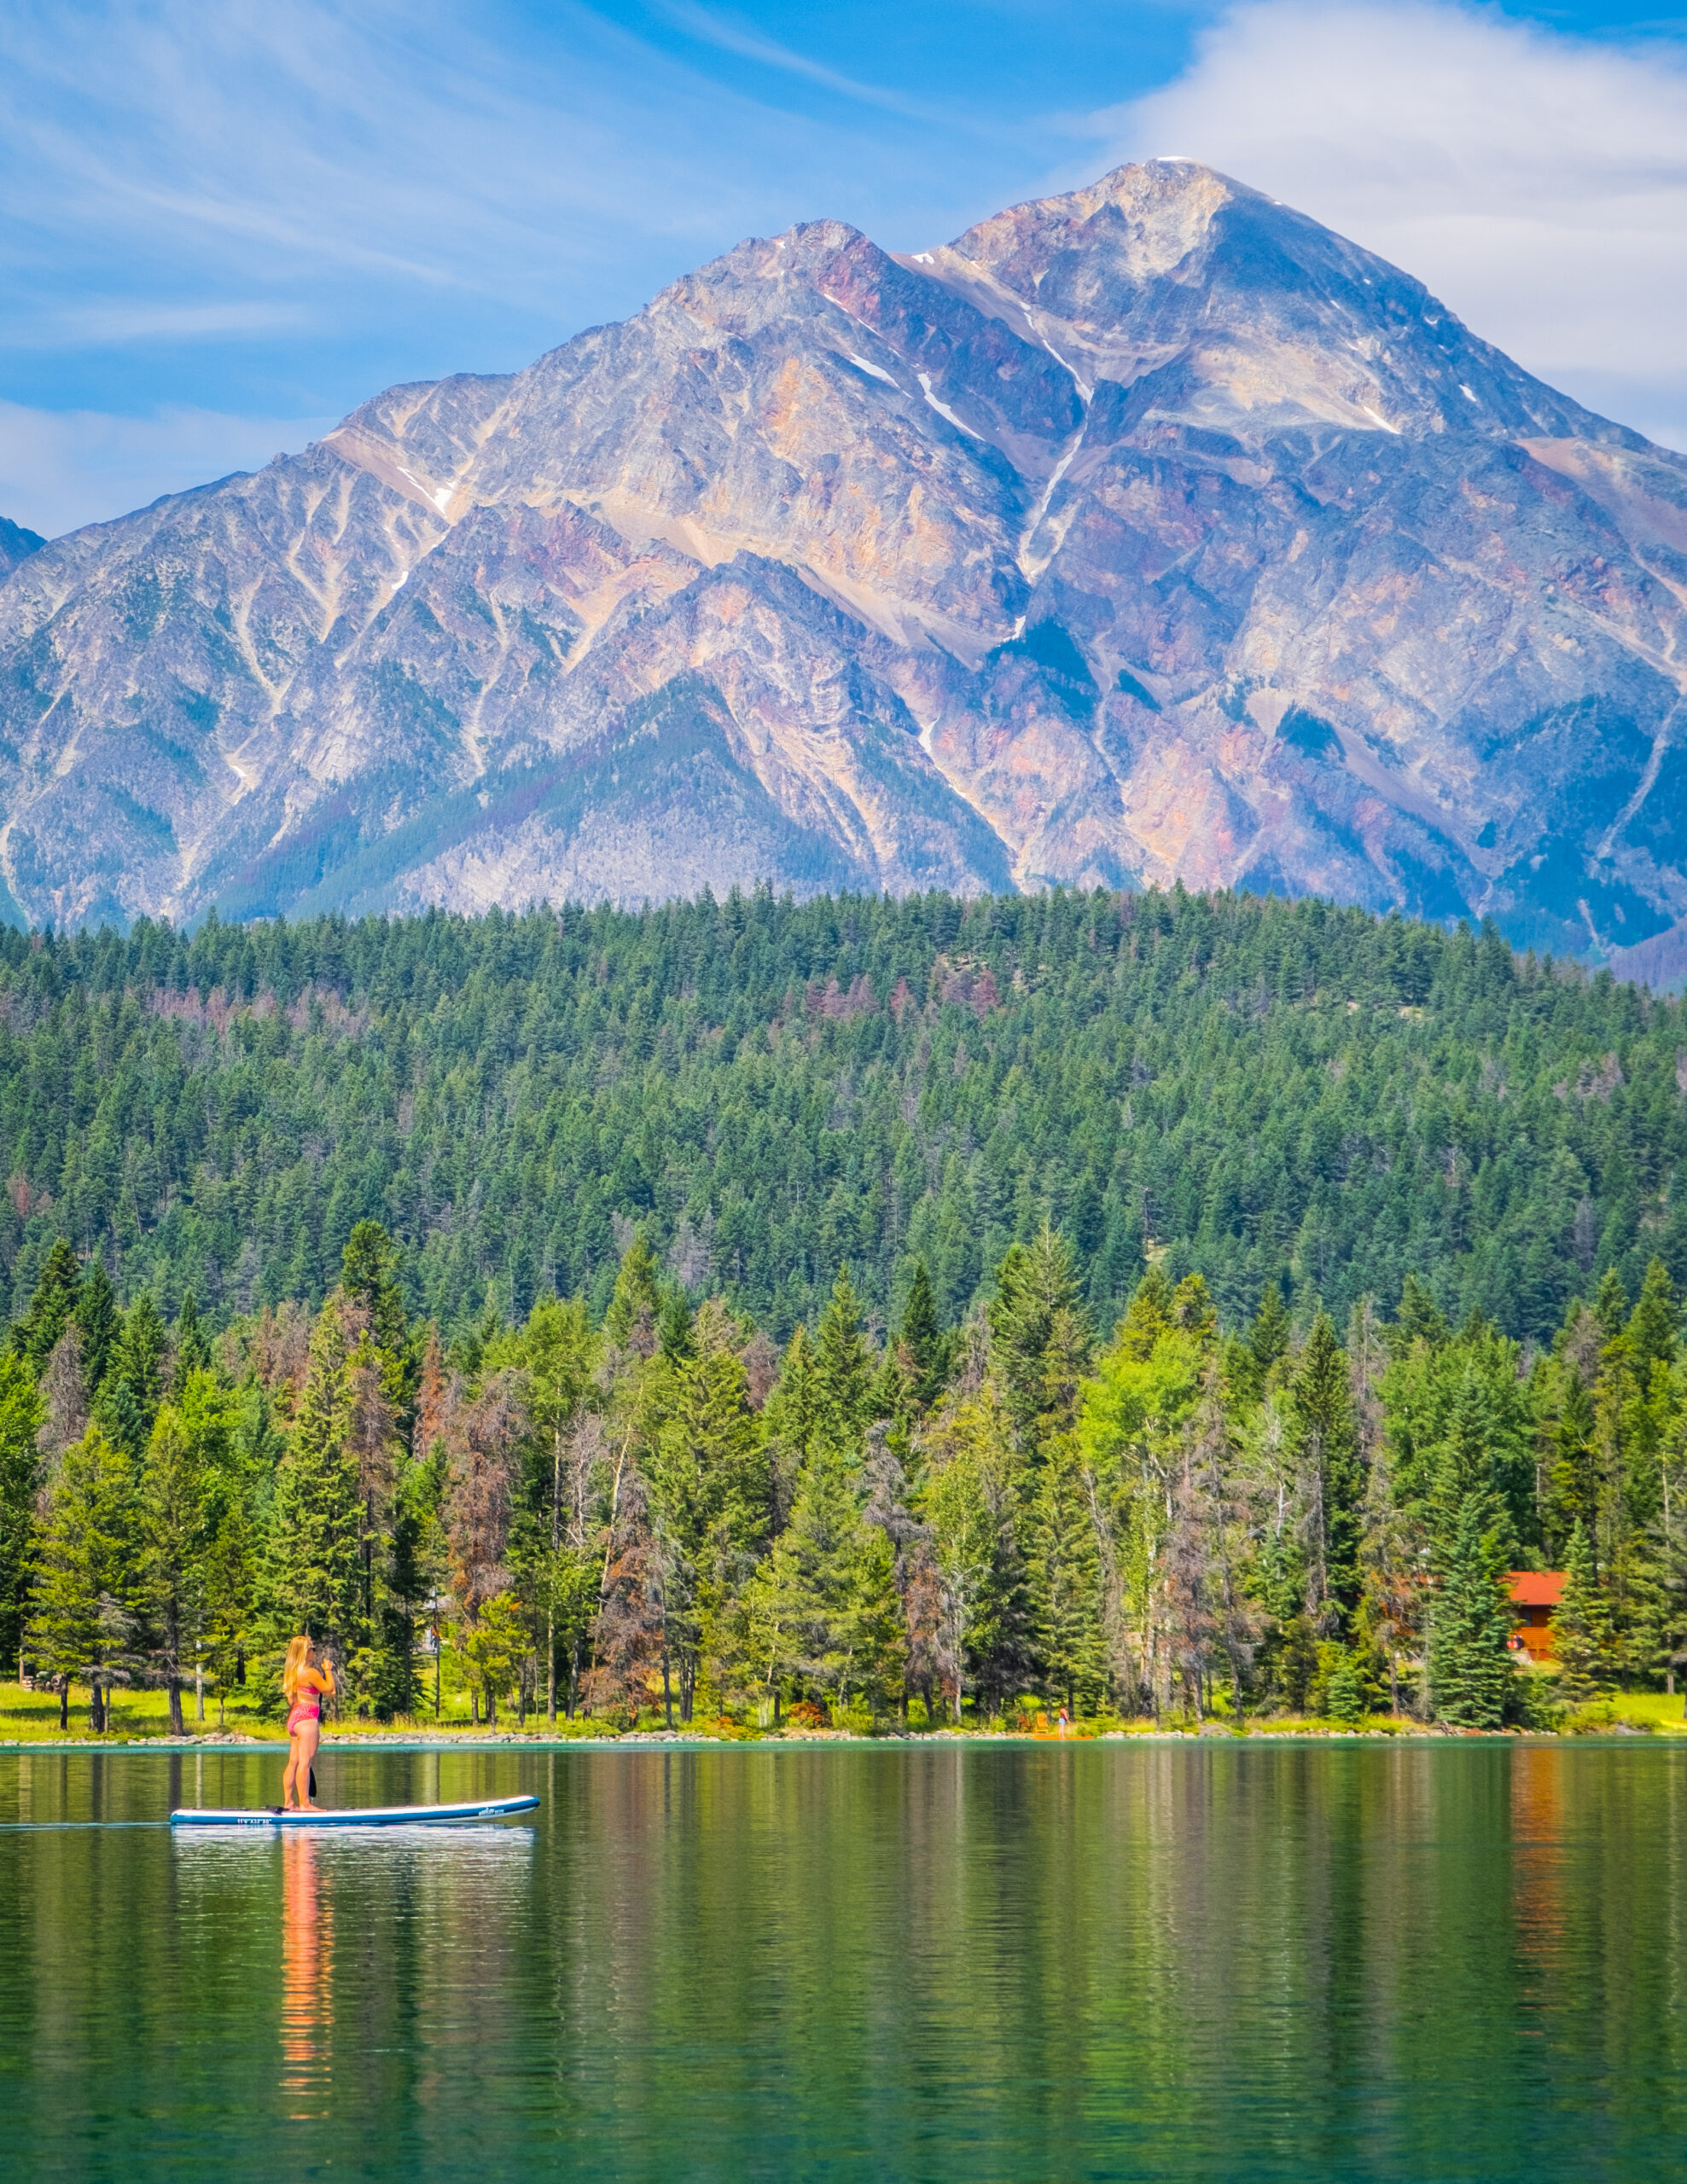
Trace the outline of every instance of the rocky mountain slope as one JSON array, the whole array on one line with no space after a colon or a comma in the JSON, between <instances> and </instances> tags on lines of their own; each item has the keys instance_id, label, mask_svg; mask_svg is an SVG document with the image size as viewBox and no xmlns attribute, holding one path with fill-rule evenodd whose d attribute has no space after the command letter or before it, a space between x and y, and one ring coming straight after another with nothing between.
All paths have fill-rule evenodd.
<instances>
[{"instance_id":1,"label":"rocky mountain slope","mask_svg":"<svg viewBox=\"0 0 1687 2184\"><path fill-rule=\"evenodd\" d=\"M390 389L306 451L22 555L0 586L0 871L21 915L62 921L319 907L656 897L770 879L781 890L1236 883L1440 915L1492 913L1515 939L1596 956L1648 940L1687 915L1687 462L1555 393L1470 333L1415 281L1289 209L1197 165L1161 160L996 216L943 248L898 258L835 222L744 243L620 324L590 329L518 375Z\"/></svg>"}]
</instances>

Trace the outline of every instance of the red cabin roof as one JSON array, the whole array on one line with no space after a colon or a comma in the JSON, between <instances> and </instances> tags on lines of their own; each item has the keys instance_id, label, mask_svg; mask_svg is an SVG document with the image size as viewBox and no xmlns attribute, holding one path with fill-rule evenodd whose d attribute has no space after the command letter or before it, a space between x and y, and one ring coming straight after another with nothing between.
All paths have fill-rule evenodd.
<instances>
[{"instance_id":1,"label":"red cabin roof","mask_svg":"<svg viewBox=\"0 0 1687 2184\"><path fill-rule=\"evenodd\" d=\"M1556 1607L1562 1600L1566 1581L1565 1573L1561 1571L1510 1571L1508 1575L1508 1597L1516 1606Z\"/></svg>"}]
</instances>

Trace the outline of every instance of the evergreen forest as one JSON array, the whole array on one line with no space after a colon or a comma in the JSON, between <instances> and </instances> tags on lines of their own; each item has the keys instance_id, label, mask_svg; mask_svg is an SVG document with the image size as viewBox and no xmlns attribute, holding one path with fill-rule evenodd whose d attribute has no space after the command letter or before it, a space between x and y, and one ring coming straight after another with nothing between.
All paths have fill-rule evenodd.
<instances>
[{"instance_id":1,"label":"evergreen forest","mask_svg":"<svg viewBox=\"0 0 1687 2184\"><path fill-rule=\"evenodd\" d=\"M1687 1070L1679 1005L1510 950L1493 932L1439 931L1322 904L1182 895L777 903L764 893L633 915L606 910L0 938L0 1111L11 1152L0 1240L12 1324L0 1368L0 1664L104 1716L113 1687L163 1687L175 1726L239 1693L271 1705L286 1637L308 1627L340 1664L343 1713L382 1720L426 1713L435 1641L485 1719L729 1726L1008 1723L1060 1706L1078 1718L1410 1715L1468 1727L1545 1726L1615 1688L1671 1687L1687 1653L1687 1372L1678 1295L1687 1238L1678 1199ZM1556 1675L1517 1665L1505 1572L1563 1570Z\"/></svg>"},{"instance_id":2,"label":"evergreen forest","mask_svg":"<svg viewBox=\"0 0 1687 2184\"><path fill-rule=\"evenodd\" d=\"M844 1264L880 1331L899 1316L918 1262L949 1324L987 1295L1002 1255L1048 1223L1070 1240L1091 1316L1110 1327L1152 1257L1174 1283L1199 1269L1227 1326L1241 1325L1274 1283L1300 1321L1321 1304L1341 1324L1360 1298L1395 1298L1411 1271L1456 1323L1476 1311L1516 1339L1544 1345L1608 1268L1636 1294L1653 1257L1687 1281L1687 1033L1680 1003L1510 950L1494 930L1449 932L1324 903L1172 894L775 901L765 893L660 908L200 927L191 937L143 922L126 935L0 932L0 1281L9 1318L26 1309L55 1240L102 1263L125 1302L148 1292L168 1321L190 1293L211 1325L290 1299L320 1305L358 1221L379 1221L396 1242L405 1305L454 1333L488 1306L517 1321L544 1296L583 1296L600 1320L635 1227L690 1292L718 1292L781 1342L816 1319Z\"/></svg>"}]
</instances>

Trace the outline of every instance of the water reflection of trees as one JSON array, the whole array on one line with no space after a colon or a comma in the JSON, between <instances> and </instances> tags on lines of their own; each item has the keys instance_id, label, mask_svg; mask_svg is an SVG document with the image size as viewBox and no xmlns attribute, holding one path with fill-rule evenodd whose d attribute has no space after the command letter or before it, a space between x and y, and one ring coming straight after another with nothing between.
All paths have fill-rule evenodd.
<instances>
[{"instance_id":1,"label":"water reflection of trees","mask_svg":"<svg viewBox=\"0 0 1687 2184\"><path fill-rule=\"evenodd\" d=\"M1687 1911L1674 1880L1687 1840L1687 1780L1678 1753L1470 1743L1390 1747L1209 1740L1176 1745L587 1751L474 1761L474 1790L538 1789L538 1828L172 1838L143 1830L0 1837L0 1995L27 2144L55 2146L95 2087L170 2107L183 2131L274 2132L276 2164L426 2174L461 2158L465 2116L492 2172L593 2164L612 2145L619 2174L1015 2173L1014 2149L1038 2148L1032 2174L1509 2175L1521 2146L1539 2146L1541 2172L1656 2176L1660 2134L1687 2135ZM55 1756L0 1774L0 1821L108 1820L141 1814L121 1769L101 1785ZM397 1755L358 1793L462 1794L469 1763ZM205 1795L228 1792L207 1761Z\"/></svg>"}]
</instances>

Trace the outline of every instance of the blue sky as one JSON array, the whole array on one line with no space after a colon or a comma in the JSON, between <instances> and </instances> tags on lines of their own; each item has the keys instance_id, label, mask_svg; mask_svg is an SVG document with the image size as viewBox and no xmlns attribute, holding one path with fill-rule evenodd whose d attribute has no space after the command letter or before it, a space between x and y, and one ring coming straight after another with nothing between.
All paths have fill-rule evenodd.
<instances>
[{"instance_id":1,"label":"blue sky","mask_svg":"<svg viewBox=\"0 0 1687 2184\"><path fill-rule=\"evenodd\" d=\"M825 213L847 218L892 247L922 247L1007 202L1086 179L1121 159L1170 151L1210 160L1393 257L1534 370L1672 444L1687 447L1687 20L1637 7L1472 8L1451 0L626 0L626 4L473 0L0 0L0 172L7 204L0 339L0 512L52 534L300 444L382 385L457 370L514 369L585 325L634 311L662 283L742 237Z\"/></svg>"}]
</instances>

